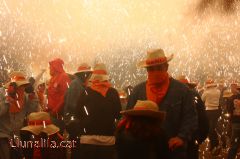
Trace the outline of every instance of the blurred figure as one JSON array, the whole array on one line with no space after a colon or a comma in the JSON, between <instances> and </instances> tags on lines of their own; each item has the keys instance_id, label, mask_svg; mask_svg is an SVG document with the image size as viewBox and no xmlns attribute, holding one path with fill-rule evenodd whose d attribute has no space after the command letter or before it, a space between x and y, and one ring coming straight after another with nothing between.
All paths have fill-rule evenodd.
<instances>
[{"instance_id":1,"label":"blurred figure","mask_svg":"<svg viewBox=\"0 0 240 159\"><path fill-rule=\"evenodd\" d=\"M63 67L64 63L61 59L57 58L49 62L51 79L50 78L48 89L48 111L50 112L51 118L53 123L60 128L60 132L63 133L64 127L63 117L64 97L65 93L67 90L70 83L70 81L69 77L65 72Z\"/></svg>"},{"instance_id":2,"label":"blurred figure","mask_svg":"<svg viewBox=\"0 0 240 159\"><path fill-rule=\"evenodd\" d=\"M10 159L9 151L10 153L10 149L9 140L12 139L13 141L13 145L15 145L14 141L19 139L20 137L20 129L24 126L25 120L25 119L29 113L33 112L38 110L38 101L34 93L34 92L28 94L24 91L29 83L29 82L26 78L24 73L19 71L15 71L9 74L10 79L11 77L11 81L5 85L6 90L7 88L6 97L5 94L1 94L0 113L0 145L1 143L0 150L1 154L0 158L6 159ZM16 148L12 148L11 151L11 158L17 158L21 158L22 156L21 150Z\"/></svg>"},{"instance_id":3,"label":"blurred figure","mask_svg":"<svg viewBox=\"0 0 240 159\"><path fill-rule=\"evenodd\" d=\"M185 76L179 76L178 79L182 83L187 85L191 91L194 97L194 101L197 112L198 120L198 129L195 131L193 136L191 140L189 141L188 146L188 154L187 152L188 159L198 159L199 157L199 145L207 138L209 130L209 121L206 113L206 109L204 104L195 88L196 88L197 84L189 81L187 77Z\"/></svg>"},{"instance_id":4,"label":"blurred figure","mask_svg":"<svg viewBox=\"0 0 240 159\"><path fill-rule=\"evenodd\" d=\"M127 108L130 109L136 104L137 100L149 100L153 101L158 104L160 110L166 112L166 119L163 123L163 127L166 132L168 138L169 150L171 150L171 159L179 158L184 159L186 158L187 146L188 141L192 138L193 133L197 128L198 123L197 120L197 116L193 101L193 97L191 91L183 84L169 76L168 72L168 63L172 58L174 56L166 57L163 49L158 49L147 52L147 59L139 63L139 66L147 69L148 77L147 81L139 84L134 89L129 99Z\"/></svg>"},{"instance_id":5,"label":"blurred figure","mask_svg":"<svg viewBox=\"0 0 240 159\"><path fill-rule=\"evenodd\" d=\"M38 96L40 108L41 111L46 111L47 109L47 102L46 89L46 85L44 81L39 81L36 89L36 92Z\"/></svg>"},{"instance_id":6,"label":"blurred figure","mask_svg":"<svg viewBox=\"0 0 240 159\"><path fill-rule=\"evenodd\" d=\"M162 122L165 117L165 112L159 111L158 105L151 101L137 101L137 102L133 109L127 110L121 112L124 116L119 123L116 132L116 141L117 153L118 159L135 159L133 158L142 159L169 159L169 153L167 139L163 130L161 127Z\"/></svg>"},{"instance_id":7,"label":"blurred figure","mask_svg":"<svg viewBox=\"0 0 240 159\"><path fill-rule=\"evenodd\" d=\"M127 102L128 98L126 97L128 97L126 92L124 90L120 89L118 91L119 97L121 102L122 110L125 110L127 105Z\"/></svg>"},{"instance_id":8,"label":"blurred figure","mask_svg":"<svg viewBox=\"0 0 240 159\"><path fill-rule=\"evenodd\" d=\"M50 115L46 112L34 112L36 113L31 113L28 117L28 125L22 128L21 131L21 140L19 140L23 143L26 142L39 143L38 145L34 144L28 144L28 146L23 149L24 158L27 159L56 159L54 158L61 159L66 159L66 153L65 148L57 147L53 148L54 145L59 146L61 141L63 141L63 139L59 133L59 128L57 127L53 124L52 123L50 119Z\"/></svg>"},{"instance_id":9,"label":"blurred figure","mask_svg":"<svg viewBox=\"0 0 240 159\"><path fill-rule=\"evenodd\" d=\"M205 89L201 97L206 106L207 113L209 121L210 126L209 133L210 146L210 150L212 153L212 155L218 155L220 151L218 136L216 131L216 127L218 120L219 117L221 113L221 111L219 108L220 95L220 91L217 87L217 84L212 79L208 79L205 83Z\"/></svg>"},{"instance_id":10,"label":"blurred figure","mask_svg":"<svg viewBox=\"0 0 240 159\"><path fill-rule=\"evenodd\" d=\"M74 116L77 105L77 100L81 93L85 92L86 87L88 83L88 80L92 73L92 70L90 66L86 63L82 63L78 68L77 72L75 74L76 78L72 81L65 95L64 114L64 119L66 127L67 132L68 131L70 140L71 139L78 140L77 143L77 147L72 149L71 150L71 154L72 158L77 158L77 156L79 149L79 135L76 130L76 129L78 122L75 116Z\"/></svg>"},{"instance_id":11,"label":"blurred figure","mask_svg":"<svg viewBox=\"0 0 240 159\"><path fill-rule=\"evenodd\" d=\"M78 153L75 158L92 159L113 159L115 156L115 140L114 133L116 121L120 118L121 105L118 93L116 89L112 88L109 82L109 77L107 73L106 68L104 64L96 64L93 73L88 81L91 81L91 86L86 88L86 91L82 92L81 93L78 99L77 107L75 111L75 116L79 121L79 125L75 129L81 134L80 139L80 147Z\"/></svg>"},{"instance_id":12,"label":"blurred figure","mask_svg":"<svg viewBox=\"0 0 240 159\"><path fill-rule=\"evenodd\" d=\"M239 91L240 89L237 84L231 85L231 89L233 93L233 95L229 98L228 103L228 111L230 115L230 119L232 127L231 145L230 149L229 150L227 159L235 159L236 156L239 148L240 146L240 95Z\"/></svg>"}]
</instances>

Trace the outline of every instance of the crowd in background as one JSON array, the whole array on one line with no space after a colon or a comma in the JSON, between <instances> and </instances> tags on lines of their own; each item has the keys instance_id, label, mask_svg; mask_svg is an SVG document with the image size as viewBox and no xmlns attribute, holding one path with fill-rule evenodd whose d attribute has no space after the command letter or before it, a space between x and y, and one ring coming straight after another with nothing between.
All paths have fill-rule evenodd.
<instances>
[{"instance_id":1,"label":"crowd in background","mask_svg":"<svg viewBox=\"0 0 240 159\"><path fill-rule=\"evenodd\" d=\"M47 159L57 158L108 159L116 158L121 159L135 158L144 159L199 159L199 147L208 137L210 145L208 150L212 156L216 156L220 153L222 148L226 148L228 144L226 138L230 138L231 142L227 157L229 159L235 159L240 145L240 87L236 80L227 83L223 80L215 81L213 77L206 80L204 86L200 86L197 82L192 82L185 76L181 75L175 79L168 72L169 62L174 56L167 57L162 49L147 51L147 56L145 60L139 62L138 67L147 69L147 80L135 86L127 86L123 88L113 88L106 66L102 63L96 64L93 68L86 63L81 63L76 72L72 75L64 72L64 61L58 58L49 62L49 68L51 77L47 82L41 79L46 70L42 70L38 76L27 78L25 73L20 71L14 71L9 74L9 80L0 87L0 159ZM18 145L20 141L42 141L44 138L48 145L53 141L57 143L67 140L77 141L75 147L68 148L60 147L51 148L38 146L26 147ZM228 122L228 132L219 137L219 132L224 130L218 130L219 117L224 117Z\"/></svg>"}]
</instances>

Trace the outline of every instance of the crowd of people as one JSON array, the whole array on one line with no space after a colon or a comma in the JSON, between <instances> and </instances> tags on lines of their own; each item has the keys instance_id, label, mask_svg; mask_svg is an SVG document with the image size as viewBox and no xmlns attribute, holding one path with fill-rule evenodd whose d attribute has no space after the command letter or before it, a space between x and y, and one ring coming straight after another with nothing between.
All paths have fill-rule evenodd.
<instances>
[{"instance_id":1,"label":"crowd of people","mask_svg":"<svg viewBox=\"0 0 240 159\"><path fill-rule=\"evenodd\" d=\"M237 82L227 84L222 81L216 82L212 77L206 80L204 87L200 88L197 83L191 81L186 77L181 75L175 79L168 72L169 62L174 56L167 57L162 49L148 50L145 60L139 62L137 67L146 69L147 79L135 87L129 86L123 89L113 88L106 66L100 62L93 67L83 62L72 76L64 71L64 60L57 58L49 62L49 66L51 78L47 82L40 79L46 70L43 70L36 78L27 78L23 71L14 71L9 74L9 80L4 83L0 90L0 159L50 159L54 158L91 159L126 159L130 158L147 159L199 159L199 147L208 137L210 145L208 150L212 156L216 156L220 153L223 146L216 130L218 120L222 113L228 118L231 142L227 157L229 159L234 159L237 155L240 144L240 88ZM66 146L60 145L64 142L72 142Z\"/></svg>"}]
</instances>

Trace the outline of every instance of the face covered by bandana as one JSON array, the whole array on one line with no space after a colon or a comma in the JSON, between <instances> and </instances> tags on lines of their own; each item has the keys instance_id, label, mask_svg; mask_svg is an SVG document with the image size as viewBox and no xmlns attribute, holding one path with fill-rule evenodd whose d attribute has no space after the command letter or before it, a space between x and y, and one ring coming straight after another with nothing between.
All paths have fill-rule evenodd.
<instances>
[{"instance_id":1,"label":"face covered by bandana","mask_svg":"<svg viewBox=\"0 0 240 159\"><path fill-rule=\"evenodd\" d=\"M148 78L146 87L147 99L155 102L159 104L160 103L161 103L166 94L169 87L169 76L167 72L168 71L153 70L149 70L148 73Z\"/></svg>"}]
</instances>

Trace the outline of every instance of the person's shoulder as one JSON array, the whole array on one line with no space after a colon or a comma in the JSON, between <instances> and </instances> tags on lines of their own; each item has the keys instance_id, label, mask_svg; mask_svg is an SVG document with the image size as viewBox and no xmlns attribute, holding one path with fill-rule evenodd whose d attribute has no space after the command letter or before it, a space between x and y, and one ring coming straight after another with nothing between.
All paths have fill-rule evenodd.
<instances>
[{"instance_id":1,"label":"person's shoulder","mask_svg":"<svg viewBox=\"0 0 240 159\"><path fill-rule=\"evenodd\" d=\"M190 91L190 89L184 84L177 80L173 78L170 78L170 86L175 89L185 90L186 91Z\"/></svg>"}]
</instances>

